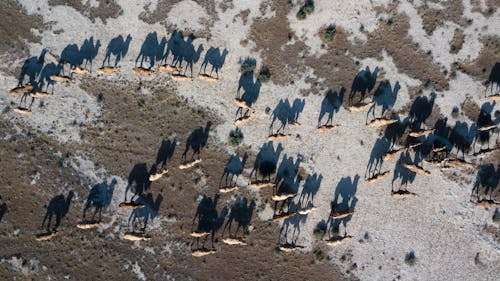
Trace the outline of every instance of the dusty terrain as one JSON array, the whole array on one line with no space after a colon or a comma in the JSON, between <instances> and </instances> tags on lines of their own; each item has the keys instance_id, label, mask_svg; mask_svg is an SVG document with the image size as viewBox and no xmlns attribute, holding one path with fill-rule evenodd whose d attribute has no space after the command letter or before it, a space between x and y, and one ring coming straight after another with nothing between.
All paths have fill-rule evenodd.
<instances>
[{"instance_id":1,"label":"dusty terrain","mask_svg":"<svg viewBox=\"0 0 500 281\"><path fill-rule=\"evenodd\" d=\"M5 280L95 280L99 279L156 280L497 280L500 275L500 152L499 148L500 40L500 10L498 1L484 0L437 1L347 1L334 5L328 0L305 1L185 0L121 0L113 1L11 0L0 3L0 211L0 279ZM255 180L271 179L268 187L256 188ZM143 208L127 209L121 204L133 200ZM94 209L101 209L101 219L91 219ZM190 165L198 149L201 162ZM145 241L128 241L129 237Z\"/></svg>"}]
</instances>

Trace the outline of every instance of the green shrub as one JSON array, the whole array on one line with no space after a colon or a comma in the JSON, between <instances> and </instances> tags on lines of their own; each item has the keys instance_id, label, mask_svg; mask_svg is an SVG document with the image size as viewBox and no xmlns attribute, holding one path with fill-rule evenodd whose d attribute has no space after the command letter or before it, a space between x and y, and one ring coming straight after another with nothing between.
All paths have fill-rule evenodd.
<instances>
[{"instance_id":1,"label":"green shrub","mask_svg":"<svg viewBox=\"0 0 500 281\"><path fill-rule=\"evenodd\" d=\"M236 146L240 144L243 140L244 137L243 134L239 128L237 127L236 129L231 131L229 135L229 143L234 146Z\"/></svg>"},{"instance_id":2,"label":"green shrub","mask_svg":"<svg viewBox=\"0 0 500 281\"><path fill-rule=\"evenodd\" d=\"M241 71L242 75L245 75L250 74L254 72L256 65L256 63L255 59L249 58L247 58L242 62L241 67Z\"/></svg>"},{"instance_id":3,"label":"green shrub","mask_svg":"<svg viewBox=\"0 0 500 281\"><path fill-rule=\"evenodd\" d=\"M414 251L412 251L408 253L405 257L405 263L410 266L413 266L414 265L416 261L416 257Z\"/></svg>"},{"instance_id":4,"label":"green shrub","mask_svg":"<svg viewBox=\"0 0 500 281\"><path fill-rule=\"evenodd\" d=\"M268 67L263 67L260 71L257 79L263 83L268 82L270 79L271 75L270 71Z\"/></svg>"},{"instance_id":5,"label":"green shrub","mask_svg":"<svg viewBox=\"0 0 500 281\"><path fill-rule=\"evenodd\" d=\"M298 20L303 20L305 19L307 15L305 11L304 11L302 7L297 13L296 16Z\"/></svg>"},{"instance_id":6,"label":"green shrub","mask_svg":"<svg viewBox=\"0 0 500 281\"><path fill-rule=\"evenodd\" d=\"M314 237L318 240L322 240L324 237L326 233L327 229L327 225L325 221L323 220L318 223L313 231L313 233Z\"/></svg>"},{"instance_id":7,"label":"green shrub","mask_svg":"<svg viewBox=\"0 0 500 281\"><path fill-rule=\"evenodd\" d=\"M498 208L497 207L492 218L493 221L497 223L500 223L500 209Z\"/></svg>"},{"instance_id":8,"label":"green shrub","mask_svg":"<svg viewBox=\"0 0 500 281\"><path fill-rule=\"evenodd\" d=\"M456 105L452 110L451 116L456 119L459 115L459 109Z\"/></svg>"},{"instance_id":9,"label":"green shrub","mask_svg":"<svg viewBox=\"0 0 500 281\"><path fill-rule=\"evenodd\" d=\"M326 28L324 35L324 38L325 40L330 42L333 41L336 33L336 26L332 24Z\"/></svg>"}]
</instances>

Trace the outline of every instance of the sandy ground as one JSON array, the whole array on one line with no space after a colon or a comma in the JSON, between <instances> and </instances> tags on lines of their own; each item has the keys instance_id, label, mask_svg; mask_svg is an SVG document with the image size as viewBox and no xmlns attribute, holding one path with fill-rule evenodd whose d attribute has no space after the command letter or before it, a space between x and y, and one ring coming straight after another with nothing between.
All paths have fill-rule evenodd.
<instances>
[{"instance_id":1,"label":"sandy ground","mask_svg":"<svg viewBox=\"0 0 500 281\"><path fill-rule=\"evenodd\" d=\"M354 238L328 250L333 263L350 266L339 262L343 255L351 255L358 268L353 274L362 280L496 280L500 274L500 247L493 237L483 232L484 224L490 224L494 209L487 209L469 202L472 184L454 181L428 163L423 166L431 172L428 176L418 175L408 188L418 196L400 201L390 196L392 173L376 184L369 184L363 180L370 153L379 133L377 129L365 125L366 112L349 112L343 108L334 116L334 123L342 125L328 133L320 133L315 129L323 97L317 95L301 96L300 92L311 87L305 78L314 78L309 69L292 85L278 87L271 82L263 84L252 121L242 126L244 141L256 153L266 140L272 117L265 113L267 107L274 109L281 99L305 98L305 107L299 118L300 126L286 126L286 132L292 136L281 142L284 148L283 156L303 157L302 165L308 172L322 174L323 180L314 201L318 209L309 214L300 225L300 234L296 244L305 246L304 251L311 251L318 242L313 235L313 230L319 221L328 219L335 188L342 178L360 176L356 194L357 202L355 213L347 224L347 233ZM224 123L218 126L213 137L221 143L225 143L230 130L234 129L233 121L236 108L232 99L236 96L241 60L248 56L258 59L256 70L260 68L260 54L252 50L255 44L251 41L245 47L240 44L248 35L252 21L257 17L272 17L274 13L267 9L263 15L257 1L233 0L233 7L223 11L218 7L218 19L210 29L210 41L203 38L195 40L195 47L202 43L206 50L211 46L229 49L229 54L220 72L221 80L214 84L196 78L191 82L166 81L176 86L177 94L193 104L208 108L221 117ZM148 32L156 31L160 36L168 36L161 24L149 25L138 19L145 5L150 4L149 9L154 10L157 1L117 0L123 11L122 15L103 24L99 19L93 23L86 17L71 8L63 6L49 7L46 1L20 0L28 14L41 14L45 22L53 22L52 29L42 32L41 44L29 44L30 55L37 56L43 47L48 49L47 61L56 61L56 56L69 43L81 44L89 35L100 39L105 46L113 36L130 34L133 38L127 55L121 63L122 73L109 75L107 79L154 80L159 78L138 76L131 71L143 40ZM71 126L75 119L82 127L100 118L101 107L95 98L81 89L77 78L74 83L56 83L56 95L47 99L42 109L37 104L32 115L20 116L12 111L1 116L14 122L27 125L64 143L81 141L79 135L80 126ZM416 10L425 1L400 1L397 10L410 16L410 37L424 51L432 50L434 62L447 70L454 61L470 62L479 56L482 46L479 40L482 35L500 35L500 9L486 19L481 13L471 11L470 1L464 0L464 17L472 19L472 24L464 28L465 40L463 47L457 54L451 54L448 49L457 25L447 21L428 36L423 29L422 21ZM314 16L302 21L296 19L297 5L292 9L288 17L292 29L311 49L311 55L322 55L321 41L317 35L320 28L333 22L347 30L351 42L366 41L366 35L358 28L362 24L367 32L375 31L378 19L386 15L375 13L374 7L392 2L383 0L343 3L333 7L328 0L316 0ZM436 101L442 114L451 118L452 109L469 96L479 105L485 103L483 83L459 71L456 78L449 81L449 90L437 93ZM399 72L390 55L383 51L381 60L369 58L360 61L359 69L380 67L380 78L399 82L401 86L394 109L400 110L411 101L408 88L420 86L424 83ZM179 28L197 31L205 28L204 23L209 16L204 8L193 1L187 0L175 5L166 17L166 22ZM82 175L96 182L115 177L102 168L97 170L92 162L79 156L72 159L73 167ZM15 100L6 92L17 84L17 78L0 73L0 107L4 108ZM126 220L127 216L116 207L125 194L117 192L113 200L112 211L117 210L111 223L103 226L102 230L111 230L115 220ZM405 254L413 250L417 258L415 265L410 266L404 263ZM266 208L257 214L260 220L271 219L272 211L268 202ZM393 171L397 158L383 163L383 170ZM247 23L235 16L247 8L250 12ZM136 263L130 265L140 280L146 279ZM157 230L164 219L160 217L150 227ZM104 46L96 59L96 66L103 60ZM474 181L475 174L464 173L464 177ZM248 178L240 177L240 185L248 184ZM51 30L64 29L63 33L55 35ZM265 202L264 198L256 191L259 202ZM472 124L464 115L458 119ZM121 186L127 185L124 178L117 183ZM431 88L422 92L429 97ZM193 69L197 73L200 62ZM436 2L434 9L442 8ZM23 58L19 58L18 64L22 64Z\"/></svg>"}]
</instances>

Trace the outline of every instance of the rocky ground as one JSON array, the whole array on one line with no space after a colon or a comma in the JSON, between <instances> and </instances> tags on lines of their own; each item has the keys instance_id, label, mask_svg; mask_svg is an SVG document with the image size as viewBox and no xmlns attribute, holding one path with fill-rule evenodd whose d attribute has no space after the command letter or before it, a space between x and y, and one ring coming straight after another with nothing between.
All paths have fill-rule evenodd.
<instances>
[{"instance_id":1,"label":"rocky ground","mask_svg":"<svg viewBox=\"0 0 500 281\"><path fill-rule=\"evenodd\" d=\"M496 280L500 274L499 177L500 169L498 97L500 78L500 2L492 0L434 1L397 1L377 0L335 4L327 0L306 1L184 0L130 0L108 1L10 0L0 3L0 57L0 182L0 275L4 279L39 279L240 280L331 280ZM97 207L102 209L102 219L94 229L81 229L86 202L95 202L87 211L87 220ZM275 188L254 189L255 169L279 183ZM136 192L143 207L131 210L119 206ZM237 190L225 192L223 174L236 174ZM193 149L200 148L201 162L187 169L181 166L190 160ZM119 71L107 74L100 71L108 59ZM178 73L160 66L179 64L184 68ZM272 199L290 194L297 195L277 204ZM28 83L35 87L15 92L10 90ZM130 232L147 241L128 241ZM169 172L150 182L164 166ZM206 240L191 237L207 230ZM374 119L395 124L375 126ZM330 114L332 126L321 129ZM54 237L44 235L57 225ZM76 69L88 69L88 73L71 73Z\"/></svg>"}]
</instances>

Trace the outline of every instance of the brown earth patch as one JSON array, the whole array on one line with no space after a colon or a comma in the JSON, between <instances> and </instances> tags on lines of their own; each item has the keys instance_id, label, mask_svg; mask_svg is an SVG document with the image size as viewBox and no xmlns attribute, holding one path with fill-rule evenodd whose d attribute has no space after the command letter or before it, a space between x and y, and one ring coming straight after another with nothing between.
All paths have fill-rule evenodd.
<instances>
[{"instance_id":1,"label":"brown earth patch","mask_svg":"<svg viewBox=\"0 0 500 281\"><path fill-rule=\"evenodd\" d=\"M454 54L457 54L462 48L464 41L465 35L463 31L464 30L456 29L451 43L450 44L450 52Z\"/></svg>"},{"instance_id":2,"label":"brown earth patch","mask_svg":"<svg viewBox=\"0 0 500 281\"><path fill-rule=\"evenodd\" d=\"M337 26L336 34L334 40L323 46L328 52L318 58L308 56L309 52L308 47L295 36L290 27L286 18L288 13L287 2L284 0L271 3L271 8L277 15L268 19L257 18L253 23L249 39L256 43L256 51L260 51L263 59L263 65L269 65L274 83L281 85L291 84L300 77L305 70L305 66L312 68L315 78L306 77L305 81L312 84L310 92L317 94L327 89L339 90L343 86L349 90L352 82L360 67L351 57L352 56L362 59L370 57L381 59L382 49L393 57L395 63L400 70L411 77L425 82L428 86L432 85L438 91L448 88L447 79L438 66L434 64L430 53L421 52L408 36L409 25L407 16L397 13L395 6L379 7L378 12L385 11L391 15L390 22L380 22L376 31L367 34L368 40L365 44L351 44L341 26ZM317 78L324 78L322 83L316 82ZM321 29L316 36L321 36Z\"/></svg>"},{"instance_id":3,"label":"brown earth patch","mask_svg":"<svg viewBox=\"0 0 500 281\"><path fill-rule=\"evenodd\" d=\"M175 28L167 24L165 20L166 17L172 8L178 3L183 0L159 0L156 6L156 9L152 11L150 9L150 4L144 6L144 11L139 15L139 19L149 24L159 23L165 26L168 31L173 31ZM205 30L200 30L198 36L209 36L208 31L213 25L218 18L216 9L216 5L214 0L193 0L194 2L203 7L209 16L205 25ZM225 2L220 4L227 8L233 3Z\"/></svg>"},{"instance_id":4,"label":"brown earth patch","mask_svg":"<svg viewBox=\"0 0 500 281\"><path fill-rule=\"evenodd\" d=\"M217 118L204 109L190 108L185 100L180 99L168 85L155 85L144 82L140 85L132 82L116 83L109 81L103 81L97 84L90 80L83 82L83 87L89 92L97 96L104 92L103 104L104 112L103 121L106 125L101 129L99 124L89 127L83 135L88 144L79 145L78 149L89 155L94 162L99 163L111 172L126 178L135 163L147 163L148 169L153 163L162 138L167 137L175 132L180 143L168 165L169 173L151 184L151 189L155 198L161 192L165 198L159 212L161 216L173 218L174 221L162 225L163 231L168 231L168 241L175 241L181 247L173 250L171 255L159 257L159 266L167 272L174 272L183 279L191 278L201 280L225 278L227 280L246 280L250 277L277 280L292 272L301 279L307 279L313 276L319 278L329 272L328 276L334 280L343 278L336 268L326 264L311 264L311 254L298 254L284 257L275 253L274 248L279 232L278 225L258 220L255 215L251 223L255 229L246 236L247 247L227 246L221 242L220 230L216 240L217 253L201 258L191 257L189 247L192 222L197 206L196 199L203 194L213 198L218 191L219 180L229 156L223 149L210 138L207 146L201 153L202 162L197 167L186 170L178 169L187 136L191 131L199 126L204 126L207 120L211 120L217 125ZM219 195L218 212L225 206L230 208L233 201L232 195L246 197L250 201L254 196L244 187L232 193ZM153 234L152 244L157 252L161 252L161 246L165 244L165 235L155 230ZM147 277L157 270L151 265L141 266ZM150 89L153 94L146 96L139 94L141 87ZM252 164L256 156L250 154L246 167ZM231 267L220 266L231 263ZM240 152L247 151L242 146ZM210 237L206 245L210 247ZM261 196L271 197L267 193Z\"/></svg>"},{"instance_id":5,"label":"brown earth patch","mask_svg":"<svg viewBox=\"0 0 500 281\"><path fill-rule=\"evenodd\" d=\"M470 97L466 97L466 98L462 104L462 110L467 117L472 121L476 122L480 112L480 108L478 104Z\"/></svg>"},{"instance_id":6,"label":"brown earth patch","mask_svg":"<svg viewBox=\"0 0 500 281\"><path fill-rule=\"evenodd\" d=\"M106 20L112 18L116 18L122 14L123 12L122 8L115 1L103 0L98 0L99 4L97 7L92 7L87 1L84 5L82 0L49 0L48 4L52 6L62 5L63 6L68 6L73 8L83 15L89 18L93 22L95 22L95 19L98 18L104 23L106 23Z\"/></svg>"},{"instance_id":7,"label":"brown earth patch","mask_svg":"<svg viewBox=\"0 0 500 281\"><path fill-rule=\"evenodd\" d=\"M483 48L480 53L477 59L470 63L458 62L458 69L472 76L481 81L485 81L488 79L491 70L496 62L500 62L500 37L496 36L487 36L480 39L483 44Z\"/></svg>"},{"instance_id":8,"label":"brown earth patch","mask_svg":"<svg viewBox=\"0 0 500 281\"><path fill-rule=\"evenodd\" d=\"M461 26L466 27L467 21L463 16L464 7L462 2L456 1L429 1L431 2L438 3L443 6L443 10L437 10L429 8L426 4L417 9L418 13L422 18L423 23L423 27L427 34L431 35L437 27L443 24L444 22L449 21L453 22Z\"/></svg>"},{"instance_id":9,"label":"brown earth patch","mask_svg":"<svg viewBox=\"0 0 500 281\"><path fill-rule=\"evenodd\" d=\"M6 0L4 1L0 1L0 16L2 19L0 22L0 44L0 54L6 54L10 59L5 61L1 67L0 65L0 70L9 75L15 76L19 72L13 65L9 65L6 61L13 61L19 58L29 56L29 50L25 44L25 41L39 43L42 38L31 33L31 29L35 29L42 32L46 27L41 16L35 15L27 15L26 11L17 1L11 0Z\"/></svg>"}]
</instances>

